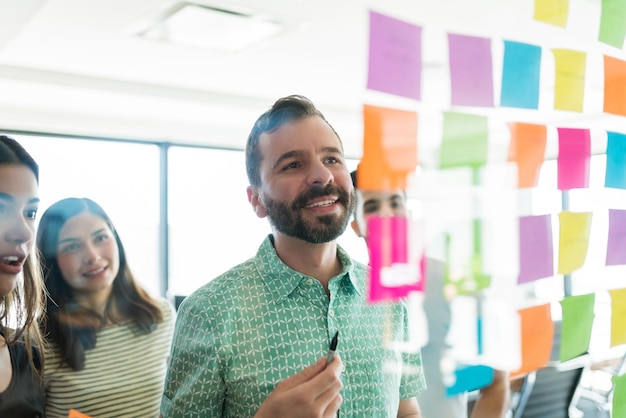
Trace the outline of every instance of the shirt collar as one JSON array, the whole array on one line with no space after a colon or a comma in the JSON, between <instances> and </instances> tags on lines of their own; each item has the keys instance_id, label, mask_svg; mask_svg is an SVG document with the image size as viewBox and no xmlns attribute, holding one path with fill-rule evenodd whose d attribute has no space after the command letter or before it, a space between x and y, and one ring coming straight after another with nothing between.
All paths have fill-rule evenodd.
<instances>
[{"instance_id":1,"label":"shirt collar","mask_svg":"<svg viewBox=\"0 0 626 418\"><path fill-rule=\"evenodd\" d=\"M292 269L282 262L276 253L273 243L273 237L270 233L259 247L256 256L256 262L258 271L265 285L273 295L277 301L287 297L295 290L302 281L311 278L303 274ZM365 289L364 276L360 277L355 273L355 263L341 246L337 245L337 253L342 265L342 271L338 276L342 277L342 282L354 288L359 295L363 294Z\"/></svg>"}]
</instances>

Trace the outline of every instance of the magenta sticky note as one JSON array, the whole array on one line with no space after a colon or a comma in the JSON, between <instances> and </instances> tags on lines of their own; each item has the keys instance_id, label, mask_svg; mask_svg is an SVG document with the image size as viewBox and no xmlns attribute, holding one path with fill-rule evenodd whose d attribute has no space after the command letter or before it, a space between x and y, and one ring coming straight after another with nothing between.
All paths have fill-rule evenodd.
<instances>
[{"instance_id":1,"label":"magenta sticky note","mask_svg":"<svg viewBox=\"0 0 626 418\"><path fill-rule=\"evenodd\" d=\"M411 291L423 291L424 285L424 273L425 263L423 254L416 258L410 254L411 248L409 244L409 225L407 217L385 217L373 216L367 219L367 243L370 259L369 292L368 298L370 302L391 301L406 297Z\"/></svg>"},{"instance_id":2,"label":"magenta sticky note","mask_svg":"<svg viewBox=\"0 0 626 418\"><path fill-rule=\"evenodd\" d=\"M421 27L378 13L370 11L369 58L367 88L387 93L418 100L421 100L421 78L422 66Z\"/></svg>"},{"instance_id":3,"label":"magenta sticky note","mask_svg":"<svg viewBox=\"0 0 626 418\"><path fill-rule=\"evenodd\" d=\"M455 106L475 106L492 107L494 103L491 40L487 38L476 37L453 34L448 34L451 90L451 104Z\"/></svg>"},{"instance_id":4,"label":"magenta sticky note","mask_svg":"<svg viewBox=\"0 0 626 418\"><path fill-rule=\"evenodd\" d=\"M590 158L591 154L590 133L589 129L565 128L558 128L558 140L559 148L557 160L558 180L558 190L569 190L575 188L587 188L589 183Z\"/></svg>"},{"instance_id":5,"label":"magenta sticky note","mask_svg":"<svg viewBox=\"0 0 626 418\"><path fill-rule=\"evenodd\" d=\"M520 272L518 278L518 283L524 283L533 281L542 278L554 276L554 260L551 221L551 215L540 215L538 216L532 216L520 217L519 222L519 231L520 243L519 247L520 255Z\"/></svg>"},{"instance_id":6,"label":"magenta sticky note","mask_svg":"<svg viewBox=\"0 0 626 418\"><path fill-rule=\"evenodd\" d=\"M626 264L626 210L614 209L609 209L608 239L606 257L606 265L622 265Z\"/></svg>"}]
</instances>

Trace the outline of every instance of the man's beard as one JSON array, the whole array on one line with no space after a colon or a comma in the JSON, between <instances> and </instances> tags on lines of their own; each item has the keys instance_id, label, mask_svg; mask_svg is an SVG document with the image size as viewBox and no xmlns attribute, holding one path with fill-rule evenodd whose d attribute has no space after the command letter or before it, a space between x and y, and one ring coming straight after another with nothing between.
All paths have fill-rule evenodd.
<instances>
[{"instance_id":1,"label":"man's beard","mask_svg":"<svg viewBox=\"0 0 626 418\"><path fill-rule=\"evenodd\" d=\"M307 242L316 244L329 242L336 239L345 231L355 206L355 195L353 191L349 192L333 184L329 184L325 187L314 187L302 193L290 204L266 197L262 199L269 221L277 231L289 236L301 239ZM301 210L313 199L331 195L337 196L337 203L342 205L346 209L342 215L332 214L318 216L315 221L309 221L303 218Z\"/></svg>"}]
</instances>

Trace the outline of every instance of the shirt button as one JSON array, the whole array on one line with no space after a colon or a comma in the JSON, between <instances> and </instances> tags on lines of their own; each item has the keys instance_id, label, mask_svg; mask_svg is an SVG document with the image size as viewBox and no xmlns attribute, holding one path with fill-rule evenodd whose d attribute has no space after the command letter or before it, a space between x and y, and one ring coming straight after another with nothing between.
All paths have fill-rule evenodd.
<instances>
[{"instance_id":1,"label":"shirt button","mask_svg":"<svg viewBox=\"0 0 626 418\"><path fill-rule=\"evenodd\" d=\"M329 311L329 315L332 317L336 316L335 315L334 311L330 310L332 311Z\"/></svg>"},{"instance_id":2,"label":"shirt button","mask_svg":"<svg viewBox=\"0 0 626 418\"><path fill-rule=\"evenodd\" d=\"M314 281L313 279L309 278L304 282L308 285L312 285Z\"/></svg>"}]
</instances>

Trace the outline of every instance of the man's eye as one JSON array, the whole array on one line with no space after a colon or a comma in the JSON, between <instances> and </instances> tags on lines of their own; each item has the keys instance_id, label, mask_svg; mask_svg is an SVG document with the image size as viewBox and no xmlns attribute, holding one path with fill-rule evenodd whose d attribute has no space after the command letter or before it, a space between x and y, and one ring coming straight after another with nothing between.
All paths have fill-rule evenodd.
<instances>
[{"instance_id":1,"label":"man's eye","mask_svg":"<svg viewBox=\"0 0 626 418\"><path fill-rule=\"evenodd\" d=\"M26 217L33 220L36 219L38 211L37 209L34 209L26 211Z\"/></svg>"},{"instance_id":2,"label":"man's eye","mask_svg":"<svg viewBox=\"0 0 626 418\"><path fill-rule=\"evenodd\" d=\"M301 166L299 162L292 162L284 166L283 170L295 169Z\"/></svg>"}]
</instances>

